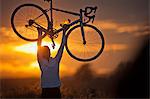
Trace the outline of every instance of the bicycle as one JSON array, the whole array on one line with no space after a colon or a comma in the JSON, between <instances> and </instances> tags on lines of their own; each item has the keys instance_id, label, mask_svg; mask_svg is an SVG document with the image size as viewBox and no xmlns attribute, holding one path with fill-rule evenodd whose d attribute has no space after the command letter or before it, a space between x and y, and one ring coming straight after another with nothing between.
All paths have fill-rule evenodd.
<instances>
[{"instance_id":1,"label":"bicycle","mask_svg":"<svg viewBox=\"0 0 150 99\"><path fill-rule=\"evenodd\" d=\"M11 25L13 29L14 32L21 38L27 41L37 41L38 39L38 33L37 28L41 28L44 33L42 36L43 39L47 34L49 36L52 41L52 47L55 48L55 44L54 39L57 38L59 33L65 29L67 29L66 39L66 43L65 46L68 53L71 57L79 61L84 61L82 62L94 60L95 59L103 52L104 48L104 38L102 32L94 26L89 24L88 23L92 21L92 23L94 22L96 10L97 10L97 7L87 7L84 9L80 9L80 13L73 12L69 11L61 10L62 9L53 8L53 5L52 0L43 0L49 2L50 6L50 8L45 10L39 6L34 4L23 4L16 8L12 14L11 19ZM60 24L61 28L57 29L54 28L53 19L53 11L61 12L73 15L78 17L80 18L72 22L68 18L68 23L66 24L61 25ZM47 13L48 12L50 12L50 19ZM20 16L18 18L18 15L22 15Z\"/></svg>"}]
</instances>

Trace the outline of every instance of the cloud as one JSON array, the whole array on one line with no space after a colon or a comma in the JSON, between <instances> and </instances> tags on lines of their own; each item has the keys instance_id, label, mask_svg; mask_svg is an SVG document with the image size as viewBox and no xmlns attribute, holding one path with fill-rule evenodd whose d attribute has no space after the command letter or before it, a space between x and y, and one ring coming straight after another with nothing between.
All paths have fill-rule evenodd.
<instances>
[{"instance_id":1,"label":"cloud","mask_svg":"<svg viewBox=\"0 0 150 99\"><path fill-rule=\"evenodd\" d=\"M0 77L3 78L19 78L34 77L39 77L40 75L40 73L39 70L40 72L39 68L36 68L30 65L22 64L19 65L21 66L15 67L12 65L14 64L4 63L5 64L1 65L0 70Z\"/></svg>"},{"instance_id":2,"label":"cloud","mask_svg":"<svg viewBox=\"0 0 150 99\"><path fill-rule=\"evenodd\" d=\"M108 21L99 21L95 22L96 26L97 26L103 30L111 30L112 32L112 30L116 32L117 33L127 33L131 34L135 36L147 35L150 34L149 30L150 26L149 26L145 24L123 24L107 20Z\"/></svg>"},{"instance_id":3,"label":"cloud","mask_svg":"<svg viewBox=\"0 0 150 99\"><path fill-rule=\"evenodd\" d=\"M127 34L131 34L135 36L141 36L150 34L149 30L150 26L143 24L123 24L115 22L110 20L105 20L107 21L95 21L94 25L98 26L96 27L103 30L101 31L106 31L110 30L111 31L115 31L117 33ZM26 41L24 40L23 40L16 35L12 29L12 28L5 27L1 27L0 30L0 40L1 44L7 43L12 44L12 43L15 44L22 44L24 43L25 45ZM60 37L59 40L61 39ZM115 38L114 36L113 38ZM18 41L19 39L19 43Z\"/></svg>"},{"instance_id":4,"label":"cloud","mask_svg":"<svg viewBox=\"0 0 150 99\"><path fill-rule=\"evenodd\" d=\"M12 48L14 47L10 45L4 46L1 45L0 58L0 73L2 77L21 77L20 73L22 73L22 77L28 77L33 76L35 77L39 76L39 71L40 71L38 67L39 66L36 59L36 55L35 54L31 54L18 51ZM69 75L74 74L78 66L73 66L72 65L72 63L66 64L68 63L63 62L63 64L60 64L60 70L61 76ZM105 49L106 53L108 51L119 51L126 50L128 47L126 45L116 44L109 44L111 45L107 45ZM98 71L98 73L103 73L107 72L107 68L106 70L103 69L102 71ZM65 57L65 58L62 59L62 61L66 60L66 56L66 54L64 54L63 57ZM72 66L71 69L70 67L68 72L68 65L69 67L70 65ZM70 60L71 62L72 60L72 58L68 57ZM31 72L35 71L34 72L34 73ZM8 74L9 71L9 76Z\"/></svg>"},{"instance_id":5,"label":"cloud","mask_svg":"<svg viewBox=\"0 0 150 99\"><path fill-rule=\"evenodd\" d=\"M13 31L11 28L3 27L1 27L0 30L0 45L11 44L16 45L17 44L18 45L24 43L25 43L25 41L20 39ZM19 39L19 43L18 41Z\"/></svg>"},{"instance_id":6,"label":"cloud","mask_svg":"<svg viewBox=\"0 0 150 99\"><path fill-rule=\"evenodd\" d=\"M0 59L2 59L0 61L9 61L14 60L18 58L18 59L22 59L22 57L29 57L29 55L31 59L33 55L31 54L26 54L19 52L15 51L14 48L17 47L10 44L6 44L8 45L0 45L1 49L0 50L0 57L1 55Z\"/></svg>"},{"instance_id":7,"label":"cloud","mask_svg":"<svg viewBox=\"0 0 150 99\"><path fill-rule=\"evenodd\" d=\"M37 62L36 55L35 53L31 54L32 53L26 53L19 50L15 50L15 48L17 48L21 46L26 45L26 44L21 45L17 46L18 45L14 46L10 44L6 44L8 45L0 45L1 49L0 50L0 77L5 78L16 78L33 77L39 77L40 75L40 71L39 66ZM67 66L66 68L64 64L60 64L61 68L60 69L61 76L64 76L70 74L74 71L74 68L70 69L69 73ZM28 46L30 44L29 42ZM29 49L28 51L30 51Z\"/></svg>"},{"instance_id":8,"label":"cloud","mask_svg":"<svg viewBox=\"0 0 150 99\"><path fill-rule=\"evenodd\" d=\"M13 46L8 44L9 45L4 46L6 45L0 45L1 49L0 50L0 77L3 78L16 78L20 77L18 78L31 77L37 77L39 75L38 68L35 68L35 67L31 65L32 61L36 61L36 56L31 54L27 54L15 51L13 48Z\"/></svg>"},{"instance_id":9,"label":"cloud","mask_svg":"<svg viewBox=\"0 0 150 99\"><path fill-rule=\"evenodd\" d=\"M127 50L128 49L128 45L124 44L107 44L104 50L107 51L120 51Z\"/></svg>"},{"instance_id":10,"label":"cloud","mask_svg":"<svg viewBox=\"0 0 150 99\"><path fill-rule=\"evenodd\" d=\"M29 43L14 47L14 50L20 52L29 54L33 54L36 55L37 51L37 42L31 42L33 43ZM55 49L53 49L50 42L43 41L42 44L42 46L47 46L51 49L51 53L53 57L54 56L58 53L56 53L60 46L61 45L56 42L55 43Z\"/></svg>"},{"instance_id":11,"label":"cloud","mask_svg":"<svg viewBox=\"0 0 150 99\"><path fill-rule=\"evenodd\" d=\"M25 48L21 46L26 46L27 48L26 44L28 45L31 43L26 41L25 41L20 38L13 32L11 28L1 27L0 30L0 49L0 66L2 74L9 76L9 75L6 74L9 72L15 75L19 74L21 72L24 74L29 73L29 70L31 73L33 69L36 69L30 67L35 67L38 65L34 63L36 60L36 54L26 53L22 51L15 49L23 49ZM138 25L134 24L130 25L126 24L120 24L115 22L109 21L96 21L95 23L97 27L102 29L102 31L109 30L116 31L115 34L116 35L120 33L129 33L135 35L144 35L148 33L148 30L149 26ZM73 73L80 63L74 63L78 61L74 61L65 53L65 57L62 61L66 62L61 65L63 65L61 71L62 69L62 75L67 75L68 72L69 72ZM108 44L106 41L104 52L108 53L107 52L115 51L117 55L118 50L119 51L125 51L129 48L128 43L114 43ZM62 36L59 36L58 40L59 42L57 43L60 43L61 37ZM71 65L72 66L70 70L68 71L68 67L66 67ZM103 71L98 71L101 72L107 72L107 70L101 70ZM36 45L36 41L32 44L35 46ZM117 38L114 36L111 37L115 39ZM73 61L73 66L72 63L71 63L68 61ZM49 39L49 37L47 41L51 41ZM71 59L67 59L66 61L66 57ZM109 42L113 42L113 39L112 40ZM123 39L118 39L121 40ZM27 46L30 47L32 46ZM106 53L102 53L104 54ZM104 63L103 65L105 65ZM104 34L105 36L105 33ZM66 65L68 66L65 66ZM36 70L35 71L36 73Z\"/></svg>"}]
</instances>

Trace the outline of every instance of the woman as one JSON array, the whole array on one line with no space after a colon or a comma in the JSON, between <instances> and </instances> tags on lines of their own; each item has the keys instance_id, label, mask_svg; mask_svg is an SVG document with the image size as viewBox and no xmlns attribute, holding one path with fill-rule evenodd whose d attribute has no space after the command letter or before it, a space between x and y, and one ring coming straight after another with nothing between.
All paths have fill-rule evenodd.
<instances>
[{"instance_id":1,"label":"woman","mask_svg":"<svg viewBox=\"0 0 150 99\"><path fill-rule=\"evenodd\" d=\"M50 48L47 46L41 46L42 38L42 31L39 27L38 30L38 37L39 37L37 45L38 45L37 58L40 68L41 72L41 81L42 93L42 97L45 98L61 98L60 88L61 84L59 74L59 64L62 57L64 47L65 43L65 39L66 39L65 35L65 31L63 31L62 43L61 44L57 54L56 57L52 58L51 55Z\"/></svg>"}]
</instances>

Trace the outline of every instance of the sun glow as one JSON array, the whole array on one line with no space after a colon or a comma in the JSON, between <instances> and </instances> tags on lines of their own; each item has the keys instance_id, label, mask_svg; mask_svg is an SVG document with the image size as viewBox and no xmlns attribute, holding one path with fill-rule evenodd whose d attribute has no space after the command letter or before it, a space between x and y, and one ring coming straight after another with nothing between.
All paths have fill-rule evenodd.
<instances>
[{"instance_id":1,"label":"sun glow","mask_svg":"<svg viewBox=\"0 0 150 99\"><path fill-rule=\"evenodd\" d=\"M29 54L36 54L37 52L37 43L35 42L31 43L30 43L19 46L15 47L15 51L21 52ZM51 49L51 53L54 54L52 53L56 53L59 48L60 44L59 45L56 41L55 44L56 45L54 50L49 42L44 42L46 41L42 42L42 46L46 45L47 46Z\"/></svg>"},{"instance_id":2,"label":"sun glow","mask_svg":"<svg viewBox=\"0 0 150 99\"><path fill-rule=\"evenodd\" d=\"M33 62L30 64L31 67L35 69L39 68L39 65L37 61Z\"/></svg>"}]
</instances>

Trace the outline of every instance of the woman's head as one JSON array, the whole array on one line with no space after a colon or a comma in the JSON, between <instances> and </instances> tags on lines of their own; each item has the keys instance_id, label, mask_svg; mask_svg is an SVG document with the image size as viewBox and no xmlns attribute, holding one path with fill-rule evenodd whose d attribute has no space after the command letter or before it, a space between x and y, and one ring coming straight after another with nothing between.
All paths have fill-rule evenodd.
<instances>
[{"instance_id":1,"label":"woman's head","mask_svg":"<svg viewBox=\"0 0 150 99\"><path fill-rule=\"evenodd\" d=\"M40 49L40 54L41 54L43 58L49 59L50 55L51 55L50 50L48 46L42 46Z\"/></svg>"}]
</instances>

